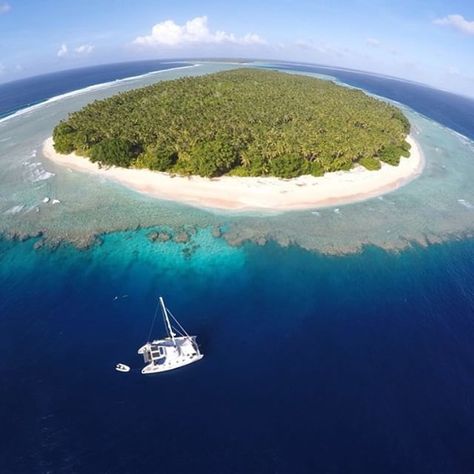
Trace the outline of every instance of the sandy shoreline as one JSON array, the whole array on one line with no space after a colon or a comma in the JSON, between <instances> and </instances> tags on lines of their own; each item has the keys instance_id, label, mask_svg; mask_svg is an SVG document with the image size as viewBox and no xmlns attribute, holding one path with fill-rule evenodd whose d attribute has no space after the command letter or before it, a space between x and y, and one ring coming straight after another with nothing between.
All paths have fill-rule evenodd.
<instances>
[{"instance_id":1,"label":"sandy shoreline","mask_svg":"<svg viewBox=\"0 0 474 474\"><path fill-rule=\"evenodd\" d=\"M52 136L43 143L43 155L55 163L74 170L101 176L119 183L138 192L147 194L157 198L180 202L203 208L212 208L226 210L287 210L310 209L328 206L340 205L363 200L390 192L409 182L421 174L424 166L424 157L417 142L410 135L407 139L412 146L410 158L402 158L399 165L395 167L383 163L379 171L369 171L362 167L357 167L349 171L326 173L323 177L303 176L289 180L270 177L230 177L212 178L171 176L165 173L141 169L101 168L87 159L74 154L64 155L54 152Z\"/></svg>"}]
</instances>

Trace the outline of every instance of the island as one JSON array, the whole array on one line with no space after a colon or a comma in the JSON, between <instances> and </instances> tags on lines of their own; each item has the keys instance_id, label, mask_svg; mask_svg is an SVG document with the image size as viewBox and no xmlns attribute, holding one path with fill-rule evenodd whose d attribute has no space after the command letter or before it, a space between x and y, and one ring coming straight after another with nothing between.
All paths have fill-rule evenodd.
<instances>
[{"instance_id":1,"label":"island","mask_svg":"<svg viewBox=\"0 0 474 474\"><path fill-rule=\"evenodd\" d=\"M416 143L410 135L410 123L400 109L357 90L313 77L252 68L240 68L234 70L161 82L96 101L73 113L55 127L52 138L45 143L44 154L58 163L73 168L105 175L134 189L157 197L210 207L239 209L252 208L296 209L351 202L395 189L420 173L423 161Z\"/></svg>"}]
</instances>

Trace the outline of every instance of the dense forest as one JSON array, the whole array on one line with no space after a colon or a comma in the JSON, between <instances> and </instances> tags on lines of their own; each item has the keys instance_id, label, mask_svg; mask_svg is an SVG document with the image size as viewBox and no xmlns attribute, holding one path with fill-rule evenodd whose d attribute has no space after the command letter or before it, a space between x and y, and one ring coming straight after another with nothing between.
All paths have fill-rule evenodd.
<instances>
[{"instance_id":1,"label":"dense forest","mask_svg":"<svg viewBox=\"0 0 474 474\"><path fill-rule=\"evenodd\" d=\"M53 137L56 151L66 154L74 151L104 166L138 167L180 174L214 177L226 174L242 176L275 176L289 178L304 174L321 175L327 171L346 170L359 163L369 169L379 169L381 161L397 166L401 156L409 156L409 144L404 140L410 129L409 122L398 108L368 96L361 91L340 86L328 81L304 76L264 70L243 68L204 76L166 81L93 102L55 126Z\"/></svg>"}]
</instances>

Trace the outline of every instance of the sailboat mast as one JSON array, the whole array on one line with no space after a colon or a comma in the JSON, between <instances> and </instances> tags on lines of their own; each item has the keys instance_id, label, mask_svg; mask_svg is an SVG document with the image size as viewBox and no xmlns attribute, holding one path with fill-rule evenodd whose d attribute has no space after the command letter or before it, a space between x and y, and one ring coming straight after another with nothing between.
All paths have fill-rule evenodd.
<instances>
[{"instance_id":1,"label":"sailboat mast","mask_svg":"<svg viewBox=\"0 0 474 474\"><path fill-rule=\"evenodd\" d=\"M176 344L173 331L171 326L167 309L164 303L164 301L162 297L160 295L159 299L165 321L166 326L168 333L172 340L174 345L176 346Z\"/></svg>"}]
</instances>

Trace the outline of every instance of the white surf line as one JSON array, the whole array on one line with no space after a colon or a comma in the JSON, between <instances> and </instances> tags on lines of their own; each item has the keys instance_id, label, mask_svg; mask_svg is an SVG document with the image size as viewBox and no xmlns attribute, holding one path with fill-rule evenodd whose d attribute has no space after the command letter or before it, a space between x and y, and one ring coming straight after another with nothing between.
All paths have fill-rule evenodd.
<instances>
[{"instance_id":1,"label":"white surf line","mask_svg":"<svg viewBox=\"0 0 474 474\"><path fill-rule=\"evenodd\" d=\"M141 75L131 76L129 77L92 85L84 88L72 91L49 98L42 102L26 107L15 112L0 119L0 124L17 117L28 113L55 102L78 95L105 88L125 82L134 80L161 73L176 70L196 67L202 64L197 63L191 65L175 67L156 71L151 71Z\"/></svg>"}]
</instances>

